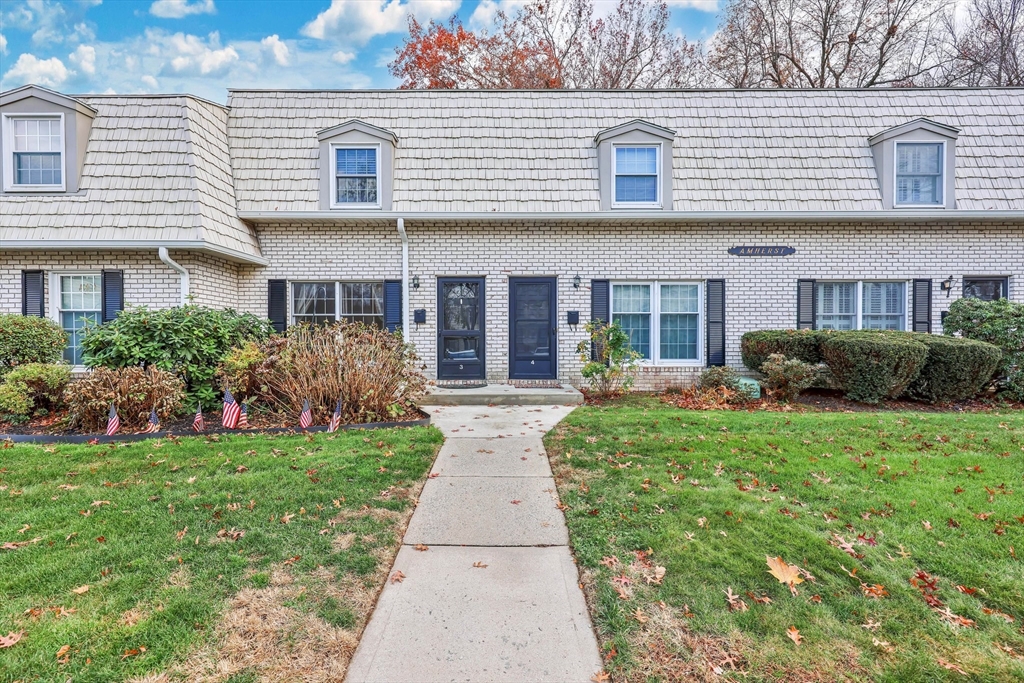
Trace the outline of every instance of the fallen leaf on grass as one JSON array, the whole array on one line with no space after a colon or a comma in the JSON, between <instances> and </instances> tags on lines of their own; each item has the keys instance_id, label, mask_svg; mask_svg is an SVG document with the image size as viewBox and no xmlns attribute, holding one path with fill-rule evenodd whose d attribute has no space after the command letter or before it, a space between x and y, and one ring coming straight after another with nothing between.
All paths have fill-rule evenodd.
<instances>
[{"instance_id":1,"label":"fallen leaf on grass","mask_svg":"<svg viewBox=\"0 0 1024 683\"><path fill-rule=\"evenodd\" d=\"M421 543L415 545L414 548L416 551L425 552L429 550L428 546Z\"/></svg>"},{"instance_id":2,"label":"fallen leaf on grass","mask_svg":"<svg viewBox=\"0 0 1024 683\"><path fill-rule=\"evenodd\" d=\"M428 477L429 479L433 479L438 477L439 475L439 473L431 473Z\"/></svg>"},{"instance_id":3,"label":"fallen leaf on grass","mask_svg":"<svg viewBox=\"0 0 1024 683\"><path fill-rule=\"evenodd\" d=\"M968 676L967 672L957 665L947 661L941 658L937 658L936 661L939 665L945 669L953 671L960 674L964 676Z\"/></svg>"},{"instance_id":4,"label":"fallen leaf on grass","mask_svg":"<svg viewBox=\"0 0 1024 683\"><path fill-rule=\"evenodd\" d=\"M1008 623L1014 623L1015 619L1015 616L991 608L983 607L982 612L987 615L997 616L1003 619Z\"/></svg>"},{"instance_id":5,"label":"fallen leaf on grass","mask_svg":"<svg viewBox=\"0 0 1024 683\"><path fill-rule=\"evenodd\" d=\"M91 505L93 507L99 507L112 504L111 503L111 502L107 500L96 500L98 501L93 501Z\"/></svg>"},{"instance_id":6,"label":"fallen leaf on grass","mask_svg":"<svg viewBox=\"0 0 1024 683\"><path fill-rule=\"evenodd\" d=\"M13 551L19 548L40 542L43 538L37 537L31 540L16 542L7 542L3 543L0 549Z\"/></svg>"},{"instance_id":7,"label":"fallen leaf on grass","mask_svg":"<svg viewBox=\"0 0 1024 683\"><path fill-rule=\"evenodd\" d=\"M766 556L766 561L769 567L769 573L776 577L779 582L787 585L793 595L797 595L796 585L801 583L805 580L800 576L800 570L798 566L788 564L780 557L774 557Z\"/></svg>"},{"instance_id":8,"label":"fallen leaf on grass","mask_svg":"<svg viewBox=\"0 0 1024 683\"><path fill-rule=\"evenodd\" d=\"M188 527L186 526L181 530L177 532L176 533L176 540L178 541L182 541L188 531Z\"/></svg>"},{"instance_id":9,"label":"fallen leaf on grass","mask_svg":"<svg viewBox=\"0 0 1024 683\"><path fill-rule=\"evenodd\" d=\"M592 676L591 681L594 683L606 683L611 680L609 674L603 671L600 671Z\"/></svg>"},{"instance_id":10,"label":"fallen leaf on grass","mask_svg":"<svg viewBox=\"0 0 1024 683\"><path fill-rule=\"evenodd\" d=\"M603 565L609 568L613 568L619 564L619 559L614 556L607 556L603 557L599 564Z\"/></svg>"},{"instance_id":11,"label":"fallen leaf on grass","mask_svg":"<svg viewBox=\"0 0 1024 683\"><path fill-rule=\"evenodd\" d=\"M727 597L728 605L730 611L737 611L744 612L748 610L747 604L737 595L732 592L731 587L728 587L725 592Z\"/></svg>"},{"instance_id":12,"label":"fallen leaf on grass","mask_svg":"<svg viewBox=\"0 0 1024 683\"><path fill-rule=\"evenodd\" d=\"M125 650L125 651L121 658L122 661L131 657L136 656L147 651L146 646L140 646L137 648L129 649Z\"/></svg>"},{"instance_id":13,"label":"fallen leaf on grass","mask_svg":"<svg viewBox=\"0 0 1024 683\"><path fill-rule=\"evenodd\" d=\"M646 623L649 618L643 614L642 610L638 607L632 616L638 622L642 624Z\"/></svg>"},{"instance_id":14,"label":"fallen leaf on grass","mask_svg":"<svg viewBox=\"0 0 1024 683\"><path fill-rule=\"evenodd\" d=\"M69 645L64 645L56 652L56 659L62 663L67 663L68 659L65 656L71 649Z\"/></svg>"},{"instance_id":15,"label":"fallen leaf on grass","mask_svg":"<svg viewBox=\"0 0 1024 683\"><path fill-rule=\"evenodd\" d=\"M24 524L22 528L18 530L18 532L16 533L23 534L30 529L32 527L28 524Z\"/></svg>"},{"instance_id":16,"label":"fallen leaf on grass","mask_svg":"<svg viewBox=\"0 0 1024 683\"><path fill-rule=\"evenodd\" d=\"M80 595L84 594L90 590L90 586L87 584L71 590L71 592Z\"/></svg>"},{"instance_id":17,"label":"fallen leaf on grass","mask_svg":"<svg viewBox=\"0 0 1024 683\"><path fill-rule=\"evenodd\" d=\"M977 591L977 589L967 587L963 585L956 585L955 587L957 591L969 595L974 595Z\"/></svg>"},{"instance_id":18,"label":"fallen leaf on grass","mask_svg":"<svg viewBox=\"0 0 1024 683\"><path fill-rule=\"evenodd\" d=\"M396 570L390 577L390 582L393 584L402 582L406 577L402 571Z\"/></svg>"},{"instance_id":19,"label":"fallen leaf on grass","mask_svg":"<svg viewBox=\"0 0 1024 683\"><path fill-rule=\"evenodd\" d=\"M883 652L890 653L894 652L896 648L886 641L873 638L872 642L875 647L883 651Z\"/></svg>"},{"instance_id":20,"label":"fallen leaf on grass","mask_svg":"<svg viewBox=\"0 0 1024 683\"><path fill-rule=\"evenodd\" d=\"M292 513L286 513L288 514L282 516L280 520L282 524L288 524L295 515Z\"/></svg>"},{"instance_id":21,"label":"fallen leaf on grass","mask_svg":"<svg viewBox=\"0 0 1024 683\"><path fill-rule=\"evenodd\" d=\"M24 634L24 632L9 632L7 636L0 636L0 649L12 647L18 642L20 641Z\"/></svg>"},{"instance_id":22,"label":"fallen leaf on grass","mask_svg":"<svg viewBox=\"0 0 1024 683\"><path fill-rule=\"evenodd\" d=\"M772 599L767 596L758 596L751 591L747 591L746 595L750 598L756 603L761 604L772 604Z\"/></svg>"},{"instance_id":23,"label":"fallen leaf on grass","mask_svg":"<svg viewBox=\"0 0 1024 683\"><path fill-rule=\"evenodd\" d=\"M803 637L795 626L790 626L787 630L786 635L798 646L802 645Z\"/></svg>"},{"instance_id":24,"label":"fallen leaf on grass","mask_svg":"<svg viewBox=\"0 0 1024 683\"><path fill-rule=\"evenodd\" d=\"M472 566L475 568L486 568L489 566L488 565L480 561L476 561L478 562L474 562Z\"/></svg>"},{"instance_id":25,"label":"fallen leaf on grass","mask_svg":"<svg viewBox=\"0 0 1024 683\"><path fill-rule=\"evenodd\" d=\"M921 523L923 527L926 531L930 531L933 528L930 522L924 519Z\"/></svg>"},{"instance_id":26,"label":"fallen leaf on grass","mask_svg":"<svg viewBox=\"0 0 1024 683\"><path fill-rule=\"evenodd\" d=\"M282 564L286 566L293 565L301 559L301 555L296 555L285 560Z\"/></svg>"}]
</instances>

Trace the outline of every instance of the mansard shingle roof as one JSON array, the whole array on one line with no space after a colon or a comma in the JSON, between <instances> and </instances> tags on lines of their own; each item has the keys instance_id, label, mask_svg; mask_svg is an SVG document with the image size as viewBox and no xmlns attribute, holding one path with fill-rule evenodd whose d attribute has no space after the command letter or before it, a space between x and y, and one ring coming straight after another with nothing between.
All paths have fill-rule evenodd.
<instances>
[{"instance_id":1,"label":"mansard shingle roof","mask_svg":"<svg viewBox=\"0 0 1024 683\"><path fill-rule=\"evenodd\" d=\"M600 209L596 133L637 118L675 131L673 168L674 209L678 211L844 211L882 210L881 197L868 137L921 117L962 130L956 144L956 197L958 210L1024 210L1024 89L926 89L699 91L230 91L229 132L238 211L314 211L319 209L317 132L354 118L393 132L400 139L395 153L393 210L397 212L588 212Z\"/></svg>"},{"instance_id":2,"label":"mansard shingle roof","mask_svg":"<svg viewBox=\"0 0 1024 683\"><path fill-rule=\"evenodd\" d=\"M243 257L259 257L259 247L251 229L237 217L226 131L227 113L226 108L187 95L154 97L132 96L87 96L76 98L97 110L91 129L80 181L79 193L51 196L7 194L2 197L3 209L0 218L0 243L9 240L43 240L123 242L162 241L173 248L176 242L203 243L212 249Z\"/></svg>"}]
</instances>

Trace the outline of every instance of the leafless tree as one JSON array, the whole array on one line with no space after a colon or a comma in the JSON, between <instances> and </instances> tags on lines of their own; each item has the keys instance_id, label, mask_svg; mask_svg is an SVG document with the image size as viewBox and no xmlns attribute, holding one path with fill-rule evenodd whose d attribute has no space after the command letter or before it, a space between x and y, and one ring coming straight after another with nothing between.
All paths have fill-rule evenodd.
<instances>
[{"instance_id":1,"label":"leafless tree","mask_svg":"<svg viewBox=\"0 0 1024 683\"><path fill-rule=\"evenodd\" d=\"M948 13L946 22L949 62L936 79L939 84L971 86L1024 86L1024 0L971 0L966 8L966 17L959 20L954 12Z\"/></svg>"}]
</instances>

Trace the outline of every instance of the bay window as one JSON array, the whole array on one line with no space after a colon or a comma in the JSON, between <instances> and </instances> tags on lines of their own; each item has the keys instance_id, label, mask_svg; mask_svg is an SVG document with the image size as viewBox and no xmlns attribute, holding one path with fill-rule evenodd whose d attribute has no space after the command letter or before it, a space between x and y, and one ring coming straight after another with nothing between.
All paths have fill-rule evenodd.
<instances>
[{"instance_id":1,"label":"bay window","mask_svg":"<svg viewBox=\"0 0 1024 683\"><path fill-rule=\"evenodd\" d=\"M701 358L702 348L700 331L702 327L701 283L653 282L613 283L611 295L611 320L620 325L629 337L631 347L646 360L655 364L697 364Z\"/></svg>"}]
</instances>

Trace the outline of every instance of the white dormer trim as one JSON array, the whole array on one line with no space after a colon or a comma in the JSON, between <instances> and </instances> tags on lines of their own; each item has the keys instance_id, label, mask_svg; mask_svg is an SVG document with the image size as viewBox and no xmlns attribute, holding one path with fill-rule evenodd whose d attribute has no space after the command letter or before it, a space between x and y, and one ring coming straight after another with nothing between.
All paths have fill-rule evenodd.
<instances>
[{"instance_id":1,"label":"white dormer trim","mask_svg":"<svg viewBox=\"0 0 1024 683\"><path fill-rule=\"evenodd\" d=\"M340 212L358 210L390 211L392 202L394 157L398 144L398 138L393 132L359 120L353 119L317 132L319 148L320 172L320 209ZM338 203L337 198L336 161L337 149L354 148L375 149L377 157L377 203Z\"/></svg>"},{"instance_id":2,"label":"white dormer trim","mask_svg":"<svg viewBox=\"0 0 1024 683\"><path fill-rule=\"evenodd\" d=\"M398 138L393 132L356 119L348 121L322 130L317 133L318 140L323 141L354 131L358 131L372 137L376 137L383 141L390 142L393 146L398 146Z\"/></svg>"},{"instance_id":3,"label":"white dormer trim","mask_svg":"<svg viewBox=\"0 0 1024 683\"><path fill-rule=\"evenodd\" d=\"M670 129L638 119L633 120L601 131L595 136L595 142L599 144L603 142L630 132L639 131L656 138L660 138L669 142L673 141L676 133Z\"/></svg>"},{"instance_id":4,"label":"white dormer trim","mask_svg":"<svg viewBox=\"0 0 1024 683\"><path fill-rule=\"evenodd\" d=\"M4 113L0 119L0 128L2 128L2 142L3 156L2 165L3 191L13 193L62 193L67 191L67 130L64 113L42 112L37 113L27 112L25 113ZM61 145L60 158L61 180L60 184L19 184L15 182L14 161L14 123L18 120L58 120L61 132Z\"/></svg>"},{"instance_id":5,"label":"white dormer trim","mask_svg":"<svg viewBox=\"0 0 1024 683\"><path fill-rule=\"evenodd\" d=\"M37 85L31 84L0 93L0 108L28 98L36 98L52 104L74 110L79 113L93 120L98 113L96 109L78 99L60 93Z\"/></svg>"}]
</instances>

